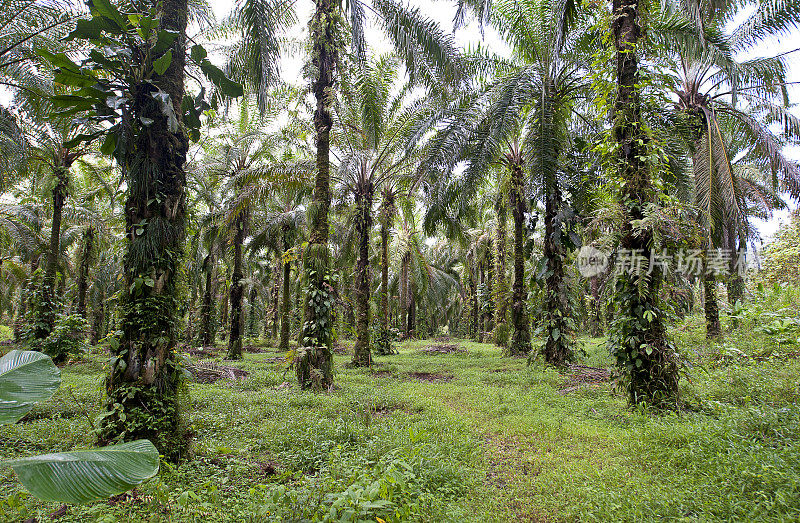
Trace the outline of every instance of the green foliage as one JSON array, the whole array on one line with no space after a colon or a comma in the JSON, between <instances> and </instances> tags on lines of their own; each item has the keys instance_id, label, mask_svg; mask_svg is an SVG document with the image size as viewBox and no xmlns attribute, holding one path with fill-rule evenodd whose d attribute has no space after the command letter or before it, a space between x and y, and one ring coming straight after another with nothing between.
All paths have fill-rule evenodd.
<instances>
[{"instance_id":1,"label":"green foliage","mask_svg":"<svg viewBox=\"0 0 800 523\"><path fill-rule=\"evenodd\" d=\"M158 452L149 441L144 440L117 446L18 458L0 462L0 467L11 467L24 487L35 496L42 500L72 503L84 503L103 499L130 489L156 474L159 467ZM51 398L61 383L61 373L48 356L38 352L13 350L0 359L0 426L14 423L30 411L34 404Z\"/></svg>"},{"instance_id":2,"label":"green foliage","mask_svg":"<svg viewBox=\"0 0 800 523\"><path fill-rule=\"evenodd\" d=\"M12 339L13 337L13 330L9 327L5 325L0 325L0 342Z\"/></svg>"},{"instance_id":3,"label":"green foliage","mask_svg":"<svg viewBox=\"0 0 800 523\"><path fill-rule=\"evenodd\" d=\"M106 499L113 495L126 491L152 477L157 473L159 466L159 457L157 449L146 439L123 444L92 449L42 455L16 459L0 462L0 467L12 467L20 481L30 493L42 500L78 504Z\"/></svg>"},{"instance_id":4,"label":"green foliage","mask_svg":"<svg viewBox=\"0 0 800 523\"><path fill-rule=\"evenodd\" d=\"M321 499L310 496L308 491L279 485L270 488L264 485L249 490L250 495L264 501L258 515L278 519L299 513L310 520L356 522L379 521L394 522L411 521L423 518L435 500L455 500L464 493L464 489L454 471L436 470L435 464L436 455L424 446L414 445L415 441L426 436L410 431L412 446L401 448L383 455L376 463L370 463L343 451L342 447L333 450L330 457L341 469L352 468L359 472L344 490L329 492Z\"/></svg>"},{"instance_id":5,"label":"green foliage","mask_svg":"<svg viewBox=\"0 0 800 523\"><path fill-rule=\"evenodd\" d=\"M608 343L610 350L620 374L617 378L618 385L625 391L632 405L646 404L657 408L674 407L677 399L678 361L674 346L660 333L663 325L666 321L666 313L658 307L657 300L643 299L639 286L627 278L617 278L615 285L615 292L613 305L617 313L610 323Z\"/></svg>"},{"instance_id":6,"label":"green foliage","mask_svg":"<svg viewBox=\"0 0 800 523\"><path fill-rule=\"evenodd\" d=\"M49 357L39 352L29 351L12 350L0 359L0 426L16 422L31 410L36 403L50 399L61 384L60 370L55 366Z\"/></svg>"},{"instance_id":7,"label":"green foliage","mask_svg":"<svg viewBox=\"0 0 800 523\"><path fill-rule=\"evenodd\" d=\"M759 281L770 284L783 283L800 284L800 212L796 211L791 216L789 223L783 224L768 243L764 247L760 253L763 259L763 265L755 276Z\"/></svg>"},{"instance_id":8,"label":"green foliage","mask_svg":"<svg viewBox=\"0 0 800 523\"><path fill-rule=\"evenodd\" d=\"M87 56L80 64L73 62L65 53L53 53L43 48L37 53L55 68L55 81L74 89L68 94L57 94L52 99L53 105L64 115L93 112L92 119L107 125L100 130L90 134L80 134L67 144L71 147L103 138L101 152L113 155L123 164L132 137L146 131L153 123L153 119L132 109L143 104L137 97L146 96L157 104L166 118L170 132L177 132L179 120L174 108L180 106L182 121L190 138L199 139L200 115L211 106L203 100L204 90L196 98L186 95L183 100L171 100L170 94L157 88L148 91L141 88L146 84L156 86L152 81L166 72L173 60L173 46L181 38L176 32L159 28L158 6L147 12L124 13L109 2L91 6L92 19L79 21L67 39L88 41L92 47ZM190 56L208 78L225 96L235 97L243 95L241 86L228 79L223 72L206 59L206 51L199 45L193 45Z\"/></svg>"},{"instance_id":9,"label":"green foliage","mask_svg":"<svg viewBox=\"0 0 800 523\"><path fill-rule=\"evenodd\" d=\"M68 357L81 355L87 348L86 339L89 329L89 322L79 314L58 316L53 330L44 340L31 340L30 345L31 349L43 352L51 357L56 361L65 361Z\"/></svg>"},{"instance_id":10,"label":"green foliage","mask_svg":"<svg viewBox=\"0 0 800 523\"><path fill-rule=\"evenodd\" d=\"M397 352L393 345L400 339L400 333L398 329L390 327L389 329L384 329L382 325L377 325L373 323L370 327L371 331L370 337L373 343L372 353L376 355L387 355L396 354Z\"/></svg>"},{"instance_id":11,"label":"green foliage","mask_svg":"<svg viewBox=\"0 0 800 523\"><path fill-rule=\"evenodd\" d=\"M100 414L96 421L100 429L99 436L101 441L108 443L130 441L134 435L145 435L168 460L177 461L187 458L191 451L189 443L186 439L186 422L181 413L189 391L185 388L165 394L155 388L143 386L139 383L120 383L113 389L107 391L107 410ZM183 371L173 363L167 362L167 375L171 377L172 382L176 381L174 374L182 375Z\"/></svg>"}]
</instances>

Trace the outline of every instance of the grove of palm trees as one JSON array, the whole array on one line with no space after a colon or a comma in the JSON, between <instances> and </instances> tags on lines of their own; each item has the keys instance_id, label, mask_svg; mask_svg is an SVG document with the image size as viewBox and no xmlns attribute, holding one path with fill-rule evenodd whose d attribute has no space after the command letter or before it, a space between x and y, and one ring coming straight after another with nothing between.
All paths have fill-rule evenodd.
<instances>
[{"instance_id":1,"label":"grove of palm trees","mask_svg":"<svg viewBox=\"0 0 800 523\"><path fill-rule=\"evenodd\" d=\"M230 4L193 0L0 1L0 521L578 521L702 520L781 521L800 519L800 213L800 116L796 113L800 10L797 0L686 0L587 2L540 0L236 0Z\"/></svg>"}]
</instances>

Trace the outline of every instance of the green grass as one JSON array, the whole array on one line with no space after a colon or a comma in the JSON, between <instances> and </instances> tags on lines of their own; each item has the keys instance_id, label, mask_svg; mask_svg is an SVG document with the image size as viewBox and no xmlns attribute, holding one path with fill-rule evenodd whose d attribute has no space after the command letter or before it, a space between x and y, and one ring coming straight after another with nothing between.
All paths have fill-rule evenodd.
<instances>
[{"instance_id":1,"label":"green grass","mask_svg":"<svg viewBox=\"0 0 800 523\"><path fill-rule=\"evenodd\" d=\"M60 521L246 521L320 519L332 510L359 509L365 521L406 519L417 521L489 521L782 520L800 519L800 392L798 359L725 359L723 346L733 344L749 355L771 340L745 326L719 345L705 342L699 320L691 316L672 332L691 366L681 387L688 409L664 415L631 411L608 384L590 385L565 394L569 376L538 362L506 358L493 345L461 342L467 353L428 355L419 350L430 341L406 342L397 355L378 358L372 370L344 368L349 356L337 356L336 388L330 394L299 392L292 375L265 361L277 353L249 354L235 365L251 373L245 381L191 385L188 413L196 438L196 459L177 467L163 466L159 476L137 489L139 502L72 507ZM64 387L50 402L37 406L25 422L0 429L0 454L13 456L92 445L89 419L99 415L103 370L100 355L64 369ZM10 470L0 471L0 517L14 522L32 516L42 519L59 507L26 497ZM586 339L587 365L610 365L603 339ZM419 381L411 373L432 373L437 381Z\"/></svg>"}]
</instances>

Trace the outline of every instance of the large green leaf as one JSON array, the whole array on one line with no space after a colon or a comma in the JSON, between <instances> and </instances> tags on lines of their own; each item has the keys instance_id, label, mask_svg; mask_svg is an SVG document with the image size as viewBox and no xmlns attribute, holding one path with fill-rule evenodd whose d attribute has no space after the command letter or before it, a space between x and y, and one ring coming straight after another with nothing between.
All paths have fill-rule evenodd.
<instances>
[{"instance_id":1,"label":"large green leaf","mask_svg":"<svg viewBox=\"0 0 800 523\"><path fill-rule=\"evenodd\" d=\"M49 399L59 387L61 382L60 370L54 365L50 357L40 352L13 350L0 359L0 425L14 423L30 411L35 403Z\"/></svg>"},{"instance_id":2,"label":"large green leaf","mask_svg":"<svg viewBox=\"0 0 800 523\"><path fill-rule=\"evenodd\" d=\"M155 71L158 75L163 75L171 63L172 59L172 51L167 49L167 52L153 62L153 66Z\"/></svg>"},{"instance_id":3,"label":"large green leaf","mask_svg":"<svg viewBox=\"0 0 800 523\"><path fill-rule=\"evenodd\" d=\"M128 490L155 475L159 468L159 452L149 440L138 440L133 442L93 449L50 454L0 462L0 467L10 466L14 470L23 486L34 496L45 501L68 503L86 503L105 499Z\"/></svg>"}]
</instances>

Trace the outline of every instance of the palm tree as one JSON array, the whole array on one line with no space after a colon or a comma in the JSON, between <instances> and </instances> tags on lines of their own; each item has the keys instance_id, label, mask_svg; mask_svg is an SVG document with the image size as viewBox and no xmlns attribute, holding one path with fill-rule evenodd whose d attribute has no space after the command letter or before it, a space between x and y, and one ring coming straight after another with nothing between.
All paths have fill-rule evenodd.
<instances>
[{"instance_id":1,"label":"palm tree","mask_svg":"<svg viewBox=\"0 0 800 523\"><path fill-rule=\"evenodd\" d=\"M278 349L282 351L288 351L291 326L291 290L292 284L291 275L292 265L297 257L297 251L306 226L306 200L310 193L309 186L301 184L290 185L286 184L276 188L266 202L262 224L259 229L254 231L251 249L257 250L262 246L268 246L275 252L276 260L281 272L280 279L282 286L280 306L280 337Z\"/></svg>"},{"instance_id":2,"label":"palm tree","mask_svg":"<svg viewBox=\"0 0 800 523\"><path fill-rule=\"evenodd\" d=\"M59 306L55 288L61 253L62 223L64 208L72 181L72 173L73 165L89 152L88 148L80 145L74 146L69 143L77 134L85 131L82 126L77 126L65 119L54 116L34 132L35 136L31 140L34 150L29 154L33 169L43 169L45 186L50 187L51 220L50 237L44 272L39 293L37 309L33 327L32 338L38 340L46 338L54 328Z\"/></svg>"},{"instance_id":3,"label":"palm tree","mask_svg":"<svg viewBox=\"0 0 800 523\"><path fill-rule=\"evenodd\" d=\"M750 51L767 39L800 24L800 11L784 3L767 0L759 3L759 10L730 31L730 21L739 19L743 7L733 3L698 2L678 5L684 15L702 29L700 37L679 40L676 46L675 66L670 69L671 89L677 98L676 110L690 118L690 141L695 189L695 202L699 210L698 221L705 232L702 248L704 252L724 246L732 250L732 264L737 264L741 249L747 242L747 217L733 167L734 158L725 139L724 126L735 127L749 145L769 162L774 184L795 198L800 197L800 168L782 154L783 141L800 139L800 120L789 112L786 90L787 54L744 61L736 60L735 55ZM702 278L705 297L706 330L708 338L717 338L721 333L716 288L717 284L713 273L704 267ZM741 298L741 285L734 285L734 302ZM776 136L769 128L777 123L783 136Z\"/></svg>"},{"instance_id":4,"label":"palm tree","mask_svg":"<svg viewBox=\"0 0 800 523\"><path fill-rule=\"evenodd\" d=\"M331 199L330 178L330 142L333 123L331 110L336 72L340 51L337 35L344 6L349 13L353 47L357 56L363 61L366 55L366 45L363 30L367 5L359 0L348 0L343 7L343 0L315 0L315 10L310 23L313 78L311 86L316 102L313 119L315 134L317 172L312 201L309 207L310 229L308 245L304 254L307 288L301 348L296 363L297 378L303 388L328 389L332 383L331 339L332 317L332 288L329 274L328 215ZM404 64L412 82L441 87L461 79L460 55L451 36L444 33L435 23L421 15L418 9L410 9L391 0L372 0L368 5L371 12L375 14ZM242 53L249 63L258 58L258 67L240 67L243 74L251 73L245 81L263 87L269 80L268 70L272 67L280 50L274 33L281 25L278 21L290 20L283 2L258 2L244 0L238 8L240 25L245 40L258 44L258 51Z\"/></svg>"},{"instance_id":5,"label":"palm tree","mask_svg":"<svg viewBox=\"0 0 800 523\"><path fill-rule=\"evenodd\" d=\"M641 36L641 23L638 3L634 0L612 0L613 19L611 28L616 59L616 97L613 107L613 124L612 135L616 148L619 173L622 184L620 195L625 211L619 244L619 248L649 260L654 244L652 230L637 230L635 224L644 218L647 205L656 199L650 169L645 159L648 152L648 137L642 125L638 47ZM678 394L678 378L676 357L672 348L666 341L665 318L659 303L660 273L656 268L652 275L625 271L616 281L615 292L616 317L611 324L609 345L623 374L630 404L668 405L676 399Z\"/></svg>"},{"instance_id":6,"label":"palm tree","mask_svg":"<svg viewBox=\"0 0 800 523\"><path fill-rule=\"evenodd\" d=\"M565 154L573 138L573 122L578 114L576 100L587 88L582 67L588 54L584 49L587 43L576 31L570 30L575 6L532 2L504 2L495 2L491 22L514 48L514 63L501 62L498 68L498 77L479 95L460 104L430 148L439 156L439 165L450 171L462 158L468 165L461 182L460 192L466 189L472 193L479 182L491 175L493 165L503 165L508 180L498 184L506 189L514 222L514 275L511 304L513 333L508 352L514 355L528 354L531 347L524 272L526 215L533 186L541 186L545 207L544 257L546 261L545 340L543 352L547 362L560 365L574 358L573 343L574 321L571 316L564 271L564 260L574 244L570 210L562 194L565 183ZM506 210L500 206L498 216Z\"/></svg>"},{"instance_id":7,"label":"palm tree","mask_svg":"<svg viewBox=\"0 0 800 523\"><path fill-rule=\"evenodd\" d=\"M107 180L109 167L97 162L89 163L83 162L81 176L76 181L76 194L82 195L71 211L72 219L71 234L79 236L77 255L78 273L76 281L77 293L76 313L87 319L88 294L90 285L90 270L96 259L98 253L113 243L113 236L108 224L117 218L115 204L117 190Z\"/></svg>"},{"instance_id":8,"label":"palm tree","mask_svg":"<svg viewBox=\"0 0 800 523\"><path fill-rule=\"evenodd\" d=\"M186 28L189 11L187 0L165 0L156 6L159 14L158 29L178 35L170 45L172 59L161 74L155 73L150 81L129 86L142 92L130 102L130 115L150 125L138 129L123 149L117 149L116 153L127 183L126 220L127 252L124 259L125 293L121 299L121 337L116 362L107 381L107 410L101 422L100 440L107 442L121 438L126 440L144 438L151 439L167 459L176 460L186 456L188 449L180 414L179 393L182 376L174 358L178 304L176 298L179 259L183 249L186 219L186 179L184 169L189 139L182 126L186 46ZM147 70L152 69L154 56L146 56L146 63L135 64ZM153 93L163 93L168 97L162 106L157 97L146 96ZM119 13L118 21L127 19Z\"/></svg>"},{"instance_id":9,"label":"palm tree","mask_svg":"<svg viewBox=\"0 0 800 523\"><path fill-rule=\"evenodd\" d=\"M39 50L63 51L70 45L62 40L69 30L71 23L78 16L80 8L71 2L58 0L43 2L33 2L25 0L0 0L0 80L0 85L10 89L15 96L14 111L0 106L0 192L4 191L9 184L19 178L23 171L28 149L23 130L25 126L19 118L24 114L40 110L43 98L40 93L47 91L47 80L43 76L36 55Z\"/></svg>"},{"instance_id":10,"label":"palm tree","mask_svg":"<svg viewBox=\"0 0 800 523\"><path fill-rule=\"evenodd\" d=\"M393 57L386 56L363 65L358 69L352 82L345 76L342 80L341 93L342 103L335 106L337 121L342 132L336 145L341 155L338 178L346 193L353 196L356 208L355 227L358 255L355 269L356 341L352 365L367 366L371 364L370 323L370 289L369 250L374 198L377 193L384 191L383 227L388 231L393 194L400 186L408 185L418 153L414 145L408 143L427 114L426 105L420 100L410 99L408 87L399 88L397 94L392 94L398 74L398 65Z\"/></svg>"}]
</instances>

